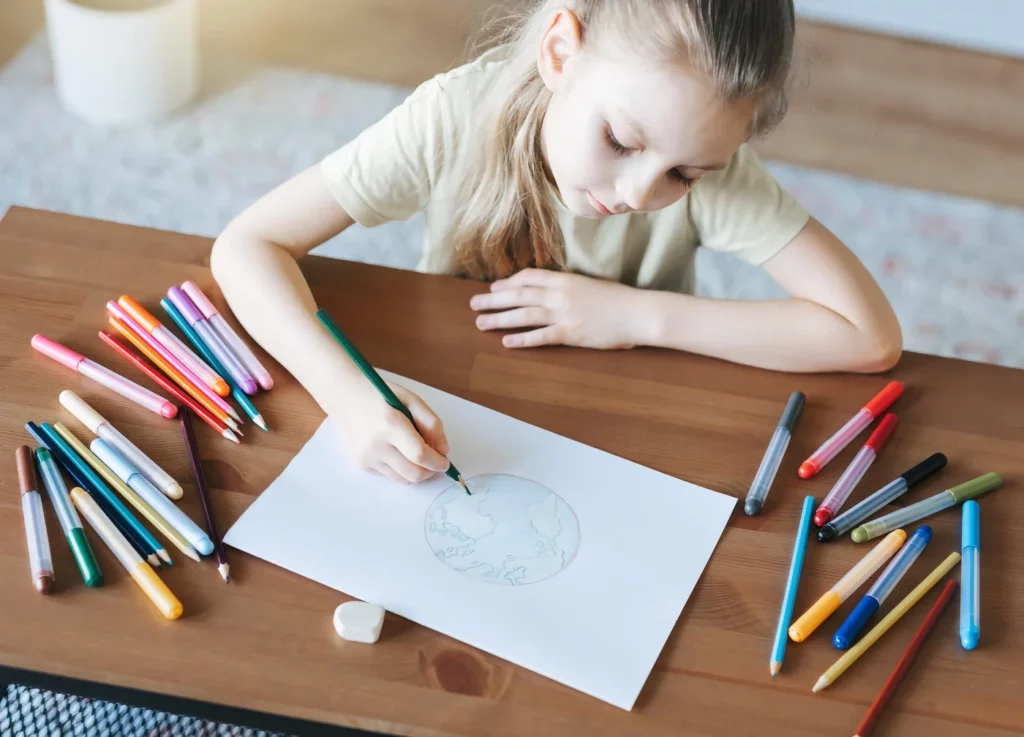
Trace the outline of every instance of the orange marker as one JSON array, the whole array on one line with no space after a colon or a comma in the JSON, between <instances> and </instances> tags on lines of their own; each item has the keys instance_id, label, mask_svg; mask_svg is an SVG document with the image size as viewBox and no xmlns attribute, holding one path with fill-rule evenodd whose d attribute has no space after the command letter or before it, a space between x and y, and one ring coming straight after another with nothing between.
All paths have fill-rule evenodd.
<instances>
[{"instance_id":1,"label":"orange marker","mask_svg":"<svg viewBox=\"0 0 1024 737\"><path fill-rule=\"evenodd\" d=\"M128 295L121 295L117 304L123 309L159 343L198 377L202 382L222 397L229 396L230 388L224 379L220 376L188 347L166 328L138 302Z\"/></svg>"}]
</instances>

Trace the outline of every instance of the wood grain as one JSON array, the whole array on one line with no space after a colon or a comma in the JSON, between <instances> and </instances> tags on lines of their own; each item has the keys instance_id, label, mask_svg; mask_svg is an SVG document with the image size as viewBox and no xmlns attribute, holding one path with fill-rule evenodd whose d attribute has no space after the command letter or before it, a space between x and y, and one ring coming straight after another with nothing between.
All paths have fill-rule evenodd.
<instances>
[{"instance_id":1,"label":"wood grain","mask_svg":"<svg viewBox=\"0 0 1024 737\"><path fill-rule=\"evenodd\" d=\"M810 686L837 655L828 638L853 601L805 644L789 646L783 674L772 681L767 664L802 495L823 496L854 452L850 448L812 482L795 477L799 463L890 377L784 375L664 351L592 352L571 349L513 352L502 349L497 336L477 332L466 303L478 284L320 258L301 262L320 304L344 320L347 333L377 365L672 475L739 497L744 495L790 391L804 390L809 403L762 516L733 518L631 714L619 710L390 614L378 645L343 644L333 633L330 616L343 595L232 550L232 585L221 583L209 558L200 566L178 556L162 577L185 605L183 619L169 623L158 614L93 535L107 584L92 591L79 580L56 520L48 509L56 575L56 592L45 600L31 588L12 449L26 441L23 422L62 420L84 439L90 434L57 404L60 389L77 391L185 486L184 510L202 519L177 423L143 412L31 350L28 339L39 331L131 377L134 370L97 339L106 300L127 291L152 308L169 285L191 278L213 289L206 263L210 240L17 208L0 221L0 440L0 590L0 664L319 721L409 735L788 735L807 737L850 735L930 604L929 597L826 693L812 697ZM946 618L885 718L891 734L943 737L1024 735L1024 630L1019 624L1024 599L1024 499L1024 374L1010 369L909 354L892 374L909 387L897 406L902 425L857 492L858 499L938 449L950 456L949 469L909 496L914 500L985 471L1002 472L1007 485L982 500L982 646L970 654L959 649L956 617ZM225 530L281 471L323 419L315 403L268 358L278 386L256 400L274 432L250 429L241 448L196 425L215 510ZM808 606L865 552L845 541L809 549L796 608ZM950 511L932 519L935 539L894 596L896 602L959 542L959 515Z\"/></svg>"}]
</instances>

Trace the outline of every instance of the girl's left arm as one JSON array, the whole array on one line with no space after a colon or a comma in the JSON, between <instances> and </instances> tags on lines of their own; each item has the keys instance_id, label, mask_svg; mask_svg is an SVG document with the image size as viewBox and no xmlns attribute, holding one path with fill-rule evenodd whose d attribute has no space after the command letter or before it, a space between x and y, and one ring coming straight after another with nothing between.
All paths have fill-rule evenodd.
<instances>
[{"instance_id":1,"label":"girl's left arm","mask_svg":"<svg viewBox=\"0 0 1024 737\"><path fill-rule=\"evenodd\" d=\"M676 349L773 370L796 372L880 372L895 366L902 352L902 333L895 314L878 285L857 258L825 227L811 218L795 239L762 266L790 295L789 299L766 301L735 301L643 290L574 275L528 270L493 285L491 293L474 297L473 309L494 311L477 319L480 329L537 328L532 331L506 335L503 344L514 348L556 343L602 348L644 345Z\"/></svg>"},{"instance_id":2,"label":"girl's left arm","mask_svg":"<svg viewBox=\"0 0 1024 737\"><path fill-rule=\"evenodd\" d=\"M762 267L790 295L788 299L769 301L741 301L710 299L659 292L649 292L640 326L648 331L644 344L680 349L770 369L798 372L854 371L859 372L880 372L892 368L901 356L903 345L902 331L894 311L876 282L856 256L830 231L813 218L791 242Z\"/></svg>"}]
</instances>

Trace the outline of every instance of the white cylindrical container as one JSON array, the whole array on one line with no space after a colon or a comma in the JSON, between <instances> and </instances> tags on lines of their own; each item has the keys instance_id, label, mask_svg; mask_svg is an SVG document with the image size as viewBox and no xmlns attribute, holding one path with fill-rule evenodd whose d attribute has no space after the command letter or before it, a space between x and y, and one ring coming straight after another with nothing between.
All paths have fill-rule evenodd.
<instances>
[{"instance_id":1,"label":"white cylindrical container","mask_svg":"<svg viewBox=\"0 0 1024 737\"><path fill-rule=\"evenodd\" d=\"M193 98L198 86L198 53L196 0L44 0L57 95L67 109L92 123L100 125L127 125L159 118L182 106Z\"/></svg>"}]
</instances>

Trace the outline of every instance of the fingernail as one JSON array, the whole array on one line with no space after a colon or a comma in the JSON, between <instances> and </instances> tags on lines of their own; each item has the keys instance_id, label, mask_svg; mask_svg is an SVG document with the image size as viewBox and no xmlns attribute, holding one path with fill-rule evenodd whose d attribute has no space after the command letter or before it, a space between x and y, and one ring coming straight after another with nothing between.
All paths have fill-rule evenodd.
<instances>
[{"instance_id":1,"label":"fingernail","mask_svg":"<svg viewBox=\"0 0 1024 737\"><path fill-rule=\"evenodd\" d=\"M471 298L470 304L471 308L478 308L482 306L482 299L478 297Z\"/></svg>"},{"instance_id":2,"label":"fingernail","mask_svg":"<svg viewBox=\"0 0 1024 737\"><path fill-rule=\"evenodd\" d=\"M477 328L484 329L488 327L488 319L484 317L479 317L476 321Z\"/></svg>"}]
</instances>

